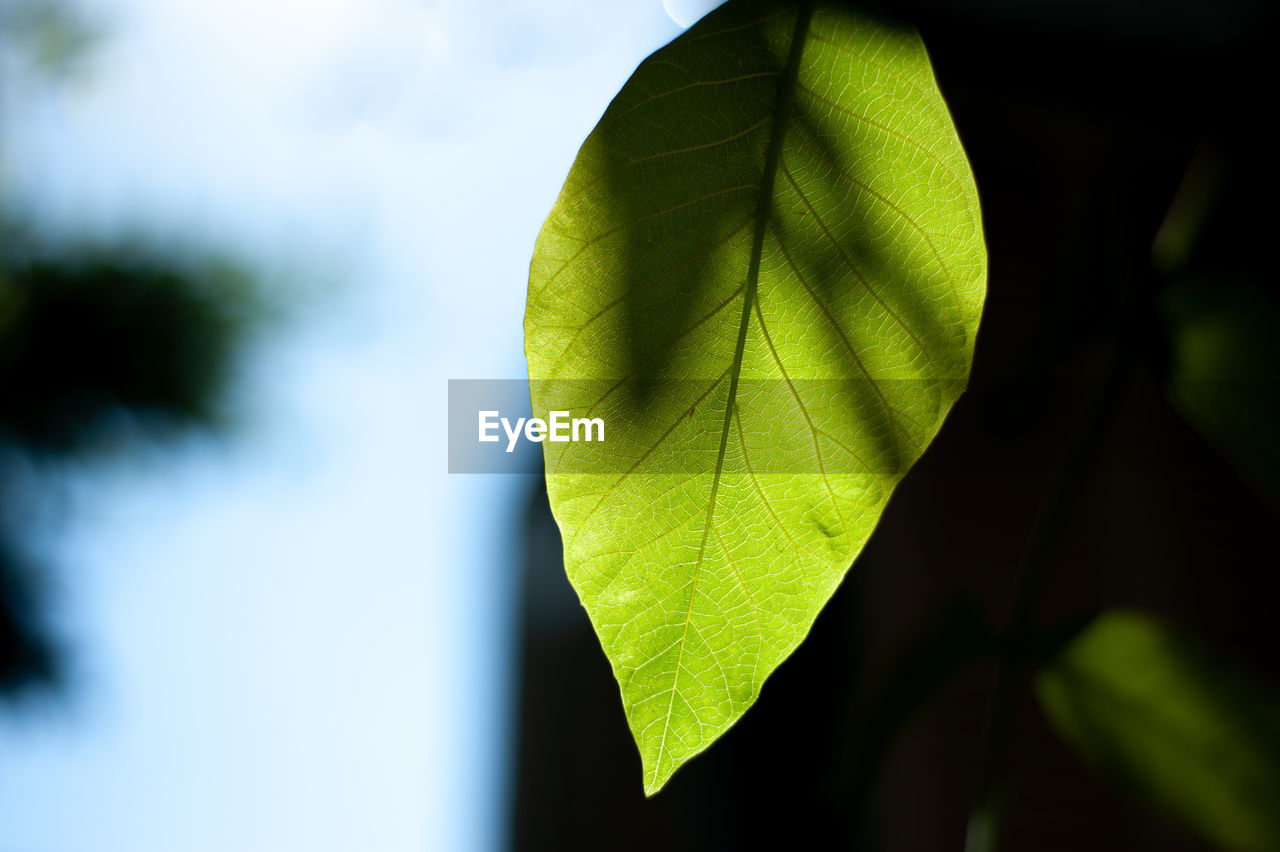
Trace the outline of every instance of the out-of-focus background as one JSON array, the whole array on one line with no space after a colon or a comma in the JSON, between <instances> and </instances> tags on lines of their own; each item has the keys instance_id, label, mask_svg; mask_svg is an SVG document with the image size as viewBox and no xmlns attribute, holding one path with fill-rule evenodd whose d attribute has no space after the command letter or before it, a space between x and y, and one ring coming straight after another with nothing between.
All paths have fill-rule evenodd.
<instances>
[{"instance_id":1,"label":"out-of-focus background","mask_svg":"<svg viewBox=\"0 0 1280 852\"><path fill-rule=\"evenodd\" d=\"M512 675L520 524L529 478L447 476L444 432L447 379L523 377L522 309L532 245L582 139L639 60L680 31L658 0L610 3L538 2L91 0L0 0L0 696L0 850L422 850L499 848L510 796Z\"/></svg>"},{"instance_id":2,"label":"out-of-focus background","mask_svg":"<svg viewBox=\"0 0 1280 852\"><path fill-rule=\"evenodd\" d=\"M894 500L869 546L799 652L778 671L742 723L647 802L615 683L563 574L557 533L537 477L446 474L446 380L521 378L524 290L533 241L581 142L636 64L714 4L694 1L230 0L0 0L0 852L745 848L785 835L792 848L959 849L978 789L994 666L973 666L887 729L880 697L911 686L911 656L924 637L1007 620L1018 565L1071 435L1103 377L1121 319L1138 347L1056 556L1039 619L1051 627L1113 605L1145 609L1191 630L1266 683L1280 677L1267 555L1276 527L1274 277L1266 203L1276 197L1263 84L1275 10L1253 0L1021 4L984 0L911 3L982 192L992 280L971 390ZM1088 771L1050 732L1026 692L1012 748L1007 849L1204 849Z\"/></svg>"}]
</instances>

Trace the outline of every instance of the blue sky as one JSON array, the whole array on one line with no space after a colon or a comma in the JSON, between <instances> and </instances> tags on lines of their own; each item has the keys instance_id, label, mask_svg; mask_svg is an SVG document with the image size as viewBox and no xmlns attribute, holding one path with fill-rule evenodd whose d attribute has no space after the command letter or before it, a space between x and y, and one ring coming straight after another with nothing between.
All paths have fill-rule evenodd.
<instances>
[{"instance_id":1,"label":"blue sky","mask_svg":"<svg viewBox=\"0 0 1280 852\"><path fill-rule=\"evenodd\" d=\"M86 81L14 106L5 129L6 192L48 226L75 234L136 235L230 249L298 307L255 345L231 402L241 425L230 437L194 440L71 474L48 556L59 567L57 616L75 652L76 690L61 704L0 718L0 852L491 849L501 844L509 737L509 668L514 610L514 523L530 484L526 478L447 476L444 408L449 378L520 378L524 373L521 320L532 243L582 139L638 61L680 31L659 0L466 2L462 0L102 0L82 6L105 32ZM710 3L673 3L685 20Z\"/></svg>"}]
</instances>

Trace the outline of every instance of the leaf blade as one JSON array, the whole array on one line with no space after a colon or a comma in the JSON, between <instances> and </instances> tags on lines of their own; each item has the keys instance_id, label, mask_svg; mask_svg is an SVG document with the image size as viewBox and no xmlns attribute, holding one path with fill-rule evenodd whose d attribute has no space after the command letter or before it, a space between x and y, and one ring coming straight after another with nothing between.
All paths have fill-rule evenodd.
<instances>
[{"instance_id":1,"label":"leaf blade","mask_svg":"<svg viewBox=\"0 0 1280 852\"><path fill-rule=\"evenodd\" d=\"M640 66L587 140L538 241L531 270L526 336L535 411L585 410L615 424L604 454L575 445L545 445L552 508L565 536L566 567L610 659L642 757L647 794L657 791L683 762L706 747L754 701L766 676L797 646L872 530L894 486L931 440L966 380L985 288L985 260L975 187L918 37L913 32L823 6L812 13L785 4L739 0L718 10Z\"/></svg>"}]
</instances>

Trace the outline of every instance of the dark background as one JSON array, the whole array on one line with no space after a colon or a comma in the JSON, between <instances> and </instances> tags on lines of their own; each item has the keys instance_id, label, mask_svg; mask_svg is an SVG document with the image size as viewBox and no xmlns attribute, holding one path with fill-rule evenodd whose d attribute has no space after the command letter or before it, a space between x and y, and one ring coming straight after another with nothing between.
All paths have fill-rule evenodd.
<instances>
[{"instance_id":1,"label":"dark background","mask_svg":"<svg viewBox=\"0 0 1280 852\"><path fill-rule=\"evenodd\" d=\"M1273 616L1277 490L1274 442L1277 295L1270 248L1277 191L1269 117L1275 10L1270 4L1246 2L955 2L912 3L899 9L918 25L973 167L982 200L990 264L988 297L970 385L932 447L898 489L871 540L799 650L773 675L744 719L651 799L643 798L640 763L607 662L564 575L557 531L541 487L531 494L525 526L517 758L510 838L517 849L697 849L758 847L959 850L979 792L997 665L990 655L966 665L988 636L1007 627L1028 546L1063 479L1082 478L1067 500L1032 627L1047 634L1111 607L1133 608L1160 616L1274 687L1280 677L1280 627ZM1007 850L1186 850L1206 848L1097 777L1054 736L1035 705L1025 673L1019 679L1001 844ZM1208 410L1180 403L1180 340L1203 318L1212 316L1229 364L1246 368L1218 376ZM1189 225L1181 237L1153 245L1165 220ZM1078 443L1100 409L1095 442Z\"/></svg>"}]
</instances>

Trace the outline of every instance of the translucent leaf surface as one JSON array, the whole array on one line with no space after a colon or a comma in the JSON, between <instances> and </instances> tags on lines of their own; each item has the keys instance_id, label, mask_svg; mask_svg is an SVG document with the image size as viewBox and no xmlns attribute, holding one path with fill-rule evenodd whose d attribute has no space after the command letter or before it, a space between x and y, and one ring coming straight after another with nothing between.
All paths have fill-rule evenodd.
<instances>
[{"instance_id":1,"label":"translucent leaf surface","mask_svg":"<svg viewBox=\"0 0 1280 852\"><path fill-rule=\"evenodd\" d=\"M914 30L839 8L742 0L724 5L640 65L583 146L534 250L525 331L535 413L564 410L606 422L604 443L545 443L548 490L565 543L566 566L614 669L643 762L645 790L652 794L684 763L732 725L755 700L767 676L795 649L869 537L897 482L929 444L966 382L985 291L986 261L975 185L922 44Z\"/></svg>"}]
</instances>

